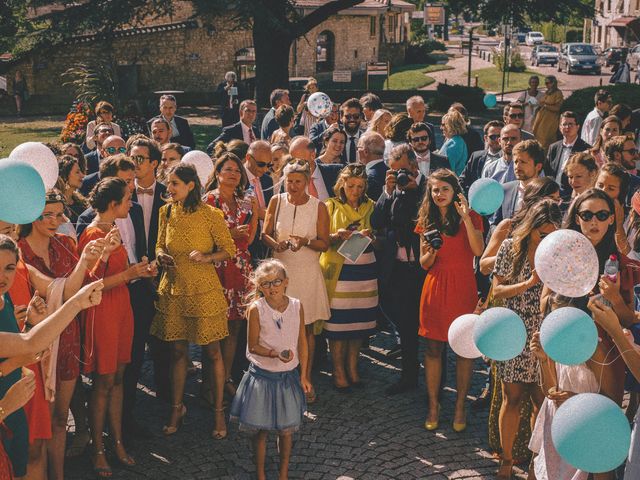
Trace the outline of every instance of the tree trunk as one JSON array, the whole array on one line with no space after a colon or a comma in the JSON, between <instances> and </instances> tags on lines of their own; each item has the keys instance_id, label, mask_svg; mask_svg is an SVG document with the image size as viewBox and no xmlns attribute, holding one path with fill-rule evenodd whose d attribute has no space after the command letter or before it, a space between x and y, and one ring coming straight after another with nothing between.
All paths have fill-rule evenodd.
<instances>
[{"instance_id":1,"label":"tree trunk","mask_svg":"<svg viewBox=\"0 0 640 480\"><path fill-rule=\"evenodd\" d=\"M279 34L260 18L254 18L253 37L256 59L256 100L259 106L264 107L269 106L269 97L272 91L277 88L288 88L289 70L289 59L290 51L293 40L290 35Z\"/></svg>"}]
</instances>

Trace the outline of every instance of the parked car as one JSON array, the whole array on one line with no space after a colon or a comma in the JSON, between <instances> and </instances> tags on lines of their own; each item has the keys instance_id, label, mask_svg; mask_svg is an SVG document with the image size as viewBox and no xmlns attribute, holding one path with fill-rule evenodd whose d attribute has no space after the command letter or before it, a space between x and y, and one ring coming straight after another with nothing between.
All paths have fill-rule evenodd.
<instances>
[{"instance_id":1,"label":"parked car","mask_svg":"<svg viewBox=\"0 0 640 480\"><path fill-rule=\"evenodd\" d=\"M531 62L532 66L537 66L543 64L548 64L552 66L556 66L558 62L559 53L557 48L553 45L537 45L533 47L531 54Z\"/></svg>"},{"instance_id":2,"label":"parked car","mask_svg":"<svg viewBox=\"0 0 640 480\"><path fill-rule=\"evenodd\" d=\"M628 55L628 61L632 69L636 69L640 68L640 44L634 47L631 50Z\"/></svg>"},{"instance_id":3,"label":"parked car","mask_svg":"<svg viewBox=\"0 0 640 480\"><path fill-rule=\"evenodd\" d=\"M532 32L528 32L525 36L525 41L526 45L531 46L542 44L544 41L544 36L541 32L531 31Z\"/></svg>"},{"instance_id":4,"label":"parked car","mask_svg":"<svg viewBox=\"0 0 640 480\"><path fill-rule=\"evenodd\" d=\"M559 57L558 64L558 71L565 71L568 75L579 72L601 74L601 66L598 60L598 56L591 44L583 43L567 43L562 46Z\"/></svg>"},{"instance_id":5,"label":"parked car","mask_svg":"<svg viewBox=\"0 0 640 480\"><path fill-rule=\"evenodd\" d=\"M626 58L629 52L629 48L625 47L610 47L605 49L603 53L603 62L605 67L608 67L620 62L625 58Z\"/></svg>"}]
</instances>

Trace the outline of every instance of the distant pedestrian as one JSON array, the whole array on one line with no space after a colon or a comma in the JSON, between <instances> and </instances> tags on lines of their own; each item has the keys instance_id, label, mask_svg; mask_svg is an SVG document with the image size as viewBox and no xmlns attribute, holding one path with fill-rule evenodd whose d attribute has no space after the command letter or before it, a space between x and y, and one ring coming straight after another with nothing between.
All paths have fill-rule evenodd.
<instances>
[{"instance_id":1,"label":"distant pedestrian","mask_svg":"<svg viewBox=\"0 0 640 480\"><path fill-rule=\"evenodd\" d=\"M539 101L539 108L537 112L533 126L533 133L544 149L547 150L549 146L557 140L560 117L560 109L564 98L562 93L558 88L557 80L555 76L547 76L545 79L546 93Z\"/></svg>"},{"instance_id":2,"label":"distant pedestrian","mask_svg":"<svg viewBox=\"0 0 640 480\"><path fill-rule=\"evenodd\" d=\"M235 72L230 71L225 74L225 80L218 85L216 91L216 96L221 108L221 112L222 126L225 127L233 124L239 122L239 113L238 109L240 101L244 99L243 91L237 81L237 76Z\"/></svg>"},{"instance_id":3,"label":"distant pedestrian","mask_svg":"<svg viewBox=\"0 0 640 480\"><path fill-rule=\"evenodd\" d=\"M14 77L13 82L13 93L16 106L17 116L22 116L22 108L24 103L28 98L29 95L28 92L26 80L25 80L21 71L17 70Z\"/></svg>"}]
</instances>

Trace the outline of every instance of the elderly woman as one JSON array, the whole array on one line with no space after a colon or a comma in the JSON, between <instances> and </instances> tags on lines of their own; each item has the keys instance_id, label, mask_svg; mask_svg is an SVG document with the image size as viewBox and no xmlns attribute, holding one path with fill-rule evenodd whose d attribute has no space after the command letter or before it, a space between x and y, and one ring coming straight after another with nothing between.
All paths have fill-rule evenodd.
<instances>
[{"instance_id":1,"label":"elderly woman","mask_svg":"<svg viewBox=\"0 0 640 480\"><path fill-rule=\"evenodd\" d=\"M371 243L356 260L346 259L337 252L338 248L354 234L373 238L370 221L375 203L366 196L367 186L367 178L365 166L360 164L348 164L340 173L334 189L336 197L326 200L330 219L330 248L321 255L320 262L325 279L331 310L331 317L324 325L325 334L329 340L333 364L333 375L334 387L341 392L349 391L350 386L357 387L361 385L357 367L358 357L363 340L375 332L378 300L375 257Z\"/></svg>"},{"instance_id":2,"label":"elderly woman","mask_svg":"<svg viewBox=\"0 0 640 480\"><path fill-rule=\"evenodd\" d=\"M102 122L109 123L113 131L113 135L121 137L122 135L120 126L113 122L114 112L114 107L109 102L101 101L96 104L95 111L96 119L91 121L87 125L86 138L85 143L90 150L94 150L96 146L94 135L96 125Z\"/></svg>"},{"instance_id":3,"label":"elderly woman","mask_svg":"<svg viewBox=\"0 0 640 480\"><path fill-rule=\"evenodd\" d=\"M544 95L539 101L539 107L537 111L533 125L533 131L534 135L546 151L550 144L555 142L558 137L558 131L560 119L560 110L564 98L562 93L558 88L558 83L555 76L547 76L545 79L545 85L547 89Z\"/></svg>"},{"instance_id":4,"label":"elderly woman","mask_svg":"<svg viewBox=\"0 0 640 480\"><path fill-rule=\"evenodd\" d=\"M333 124L323 133L323 149L320 155L316 161L324 164L337 163L335 164L343 163L343 154L347 139L347 135L346 132L342 126L338 124Z\"/></svg>"},{"instance_id":5,"label":"elderly woman","mask_svg":"<svg viewBox=\"0 0 640 480\"><path fill-rule=\"evenodd\" d=\"M451 110L442 117L441 126L442 132L446 140L445 141L438 153L447 157L452 170L459 176L463 171L469 156L467 147L463 137L467 132L467 124L462 114L455 110Z\"/></svg>"},{"instance_id":6,"label":"elderly woman","mask_svg":"<svg viewBox=\"0 0 640 480\"><path fill-rule=\"evenodd\" d=\"M387 125L391 122L392 116L391 112L385 109L376 110L371 119L368 126L367 131L373 131L380 134L384 137Z\"/></svg>"},{"instance_id":7,"label":"elderly woman","mask_svg":"<svg viewBox=\"0 0 640 480\"><path fill-rule=\"evenodd\" d=\"M330 319L330 309L324 280L319 262L320 254L329 248L329 217L326 205L307 193L307 186L310 180L311 172L309 163L301 160L293 160L285 166L283 173L286 193L275 195L270 200L266 215L262 238L265 245L273 250L273 256L285 265L290 280L287 294L300 300L304 309L304 316L309 349L306 375L310 377L315 346L314 331L314 322ZM315 392L311 391L307 396L307 402L315 402Z\"/></svg>"}]
</instances>

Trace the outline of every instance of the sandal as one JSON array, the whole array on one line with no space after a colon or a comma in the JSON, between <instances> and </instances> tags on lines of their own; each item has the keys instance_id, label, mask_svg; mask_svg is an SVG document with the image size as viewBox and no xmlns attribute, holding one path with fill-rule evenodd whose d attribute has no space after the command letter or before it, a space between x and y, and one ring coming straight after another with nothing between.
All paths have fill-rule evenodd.
<instances>
[{"instance_id":1,"label":"sandal","mask_svg":"<svg viewBox=\"0 0 640 480\"><path fill-rule=\"evenodd\" d=\"M94 472L98 478L110 478L113 474L112 470L110 466L104 467L100 467L96 466L96 462L94 458L93 464L93 468ZM105 456L105 451L103 449L95 451L95 457L101 456Z\"/></svg>"},{"instance_id":2,"label":"sandal","mask_svg":"<svg viewBox=\"0 0 640 480\"><path fill-rule=\"evenodd\" d=\"M185 416L186 416L187 410L183 403L172 406L172 410L180 410L179 417L175 426L168 426L166 425L162 427L162 431L165 436L172 435L176 433L182 424Z\"/></svg>"},{"instance_id":3,"label":"sandal","mask_svg":"<svg viewBox=\"0 0 640 480\"><path fill-rule=\"evenodd\" d=\"M216 440L221 440L227 437L228 432L227 431L226 426L225 429L221 430L213 430L211 436ZM223 419L224 421L224 408L220 408L222 409L214 409L214 412L216 412L216 415L222 412Z\"/></svg>"},{"instance_id":4,"label":"sandal","mask_svg":"<svg viewBox=\"0 0 640 480\"><path fill-rule=\"evenodd\" d=\"M127 453L125 457L121 457L116 453L116 457L122 466L129 468L135 466L136 462L133 457L132 457ZM114 451L116 451L118 447L124 448L121 441L117 440L116 442L115 440L115 446Z\"/></svg>"}]
</instances>

